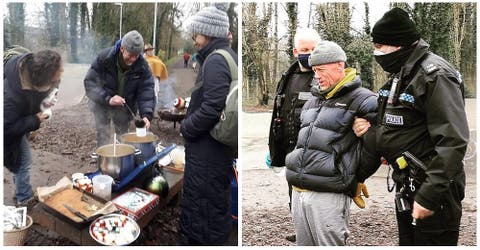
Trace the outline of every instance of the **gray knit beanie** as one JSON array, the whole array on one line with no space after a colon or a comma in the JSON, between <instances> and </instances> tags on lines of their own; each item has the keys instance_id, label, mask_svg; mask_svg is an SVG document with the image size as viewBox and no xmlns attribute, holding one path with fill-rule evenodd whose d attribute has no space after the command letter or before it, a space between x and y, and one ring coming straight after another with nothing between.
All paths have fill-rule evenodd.
<instances>
[{"instance_id":1,"label":"gray knit beanie","mask_svg":"<svg viewBox=\"0 0 480 250\"><path fill-rule=\"evenodd\" d=\"M337 43L330 41L323 40L319 42L316 46L314 50L311 54L308 60L310 66L320 65L332 63L337 62L341 62L339 61L345 62L347 59L346 55L344 51Z\"/></svg>"},{"instance_id":2,"label":"gray knit beanie","mask_svg":"<svg viewBox=\"0 0 480 250\"><path fill-rule=\"evenodd\" d=\"M199 34L211 37L226 38L228 37L229 29L229 19L226 12L228 7L228 3L214 3L214 4L199 11L196 15L192 17L190 25L188 27L189 32L193 34Z\"/></svg>"},{"instance_id":3,"label":"gray knit beanie","mask_svg":"<svg viewBox=\"0 0 480 250\"><path fill-rule=\"evenodd\" d=\"M139 54L143 52L144 47L144 43L143 38L139 32L135 30L132 30L124 35L122 39L121 46L123 47L129 52L133 54Z\"/></svg>"}]
</instances>

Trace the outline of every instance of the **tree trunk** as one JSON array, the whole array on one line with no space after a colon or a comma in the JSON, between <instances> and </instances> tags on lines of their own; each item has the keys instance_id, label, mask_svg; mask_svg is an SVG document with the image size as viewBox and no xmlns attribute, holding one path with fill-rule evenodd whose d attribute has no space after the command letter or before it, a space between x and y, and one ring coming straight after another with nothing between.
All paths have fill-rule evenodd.
<instances>
[{"instance_id":1,"label":"tree trunk","mask_svg":"<svg viewBox=\"0 0 480 250\"><path fill-rule=\"evenodd\" d=\"M467 24L466 21L466 3L453 3L453 23L452 30L454 54L454 63L456 68L460 70L461 62L461 51L463 40L465 37L465 29Z\"/></svg>"},{"instance_id":2,"label":"tree trunk","mask_svg":"<svg viewBox=\"0 0 480 250\"><path fill-rule=\"evenodd\" d=\"M7 5L9 13L9 17L8 22L9 20L8 30L4 35L5 41L5 45L15 45L13 44L21 45L25 46L25 3L8 3Z\"/></svg>"},{"instance_id":3,"label":"tree trunk","mask_svg":"<svg viewBox=\"0 0 480 250\"><path fill-rule=\"evenodd\" d=\"M69 6L69 12L70 32L70 41L71 61L74 63L78 63L78 51L77 44L78 36L77 27L79 8L79 3L70 3Z\"/></svg>"},{"instance_id":4,"label":"tree trunk","mask_svg":"<svg viewBox=\"0 0 480 250\"><path fill-rule=\"evenodd\" d=\"M298 11L298 4L294 2L289 2L291 3L286 3L286 9L288 17L288 29L287 34L288 32L287 54L289 56L290 62L291 62L295 61L295 57L293 55L294 41L294 37L298 24L298 17L297 19Z\"/></svg>"}]
</instances>

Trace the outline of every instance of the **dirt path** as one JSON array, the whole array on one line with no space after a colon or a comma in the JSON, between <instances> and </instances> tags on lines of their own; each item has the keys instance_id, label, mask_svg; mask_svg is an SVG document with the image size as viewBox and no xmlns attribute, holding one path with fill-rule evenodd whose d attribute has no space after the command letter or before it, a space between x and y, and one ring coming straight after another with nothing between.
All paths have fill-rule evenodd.
<instances>
[{"instance_id":1,"label":"dirt path","mask_svg":"<svg viewBox=\"0 0 480 250\"><path fill-rule=\"evenodd\" d=\"M64 176L69 176L76 172L90 172L96 170L96 166L90 157L96 146L96 135L93 116L88 109L86 102L80 102L84 94L83 79L89 65L79 65L67 64L60 88L58 105L54 107L53 117L32 134L30 143L32 150L33 162L31 168L31 183L34 190L40 186L49 186L55 183ZM180 208L177 203L177 206L164 208L142 232L140 241L136 244L143 245L176 245L177 230ZM183 60L179 57L177 62L169 67L169 74L172 81L175 95L185 97L189 89L193 87L196 74L191 69L183 69ZM74 245L74 243L35 224L31 231L26 245ZM175 143L182 146L184 142L179 133L179 125L174 130L172 122L161 120L156 116L152 122L151 131L157 135L164 144ZM4 168L4 195L3 200L5 205L14 205L13 194L14 190L11 173Z\"/></svg>"},{"instance_id":2,"label":"dirt path","mask_svg":"<svg viewBox=\"0 0 480 250\"><path fill-rule=\"evenodd\" d=\"M265 166L265 157L268 150L268 132L271 113L244 113L242 115L243 122L241 127L242 137L242 174L241 178L242 188L242 245L253 246L292 246L296 244L284 238L295 234L291 216L288 209L288 192L287 183L283 175L278 175ZM367 207L362 210L352 203L350 222L350 234L348 245L355 246L372 245L393 246L397 245L397 232L393 199L393 193L389 193L386 189L387 168L382 166L373 177L365 181L371 196L367 201ZM466 197L463 201L463 212L459 244L469 246L476 245L476 199L476 156L466 162L465 168L467 175ZM475 132L476 124L476 101L469 99L467 103L467 114L474 141L476 140Z\"/></svg>"}]
</instances>

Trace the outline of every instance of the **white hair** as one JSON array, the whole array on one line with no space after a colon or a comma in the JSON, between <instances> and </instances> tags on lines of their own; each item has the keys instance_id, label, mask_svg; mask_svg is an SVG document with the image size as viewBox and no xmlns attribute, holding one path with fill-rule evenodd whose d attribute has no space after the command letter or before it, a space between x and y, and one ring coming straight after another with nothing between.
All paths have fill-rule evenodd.
<instances>
[{"instance_id":1,"label":"white hair","mask_svg":"<svg viewBox=\"0 0 480 250\"><path fill-rule=\"evenodd\" d=\"M321 38L317 31L311 28L299 28L301 29L297 29L297 30L294 37L294 46L296 49L299 45L299 41L302 40L314 41L315 43L316 44L321 41Z\"/></svg>"}]
</instances>

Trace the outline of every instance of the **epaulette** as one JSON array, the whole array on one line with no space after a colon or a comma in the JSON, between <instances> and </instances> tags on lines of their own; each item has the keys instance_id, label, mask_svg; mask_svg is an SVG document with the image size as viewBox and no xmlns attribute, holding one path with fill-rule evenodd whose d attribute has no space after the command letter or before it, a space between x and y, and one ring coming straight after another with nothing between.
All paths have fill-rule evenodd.
<instances>
[{"instance_id":1,"label":"epaulette","mask_svg":"<svg viewBox=\"0 0 480 250\"><path fill-rule=\"evenodd\" d=\"M426 73L428 75L439 70L439 67L433 63L429 62L425 62L425 60L421 65L423 69Z\"/></svg>"}]
</instances>

